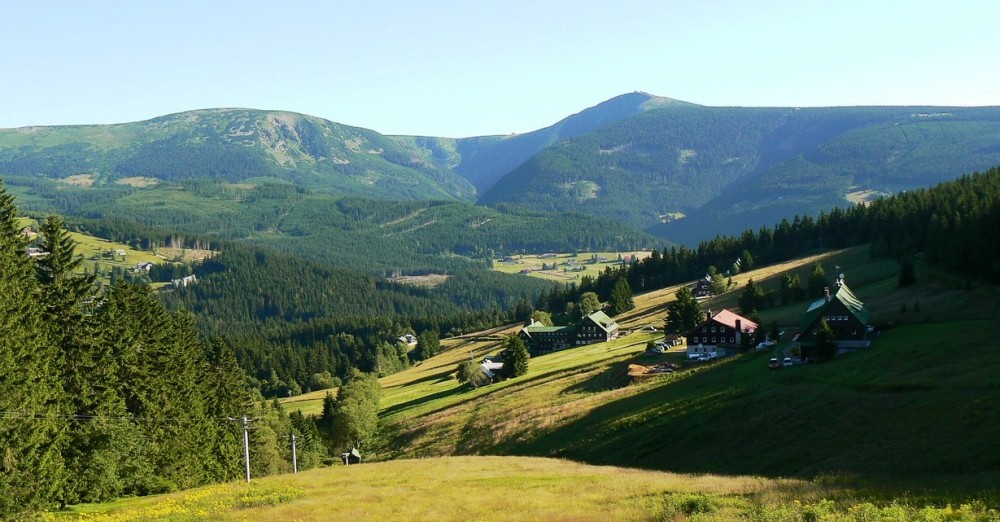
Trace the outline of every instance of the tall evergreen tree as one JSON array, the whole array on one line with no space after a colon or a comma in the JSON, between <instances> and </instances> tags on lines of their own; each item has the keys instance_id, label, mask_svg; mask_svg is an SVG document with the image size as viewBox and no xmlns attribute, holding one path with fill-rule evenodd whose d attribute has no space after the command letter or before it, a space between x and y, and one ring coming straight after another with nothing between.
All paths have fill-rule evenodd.
<instances>
[{"instance_id":1,"label":"tall evergreen tree","mask_svg":"<svg viewBox=\"0 0 1000 522\"><path fill-rule=\"evenodd\" d=\"M837 350L836 338L834 332L825 319L821 319L820 325L818 327L815 334L815 347L817 358L821 361L830 361L835 357Z\"/></svg>"},{"instance_id":2,"label":"tall evergreen tree","mask_svg":"<svg viewBox=\"0 0 1000 522\"><path fill-rule=\"evenodd\" d=\"M746 284L743 292L738 299L738 303L743 314L748 314L752 311L764 307L765 303L765 293L762 287L751 278Z\"/></svg>"},{"instance_id":3,"label":"tall evergreen tree","mask_svg":"<svg viewBox=\"0 0 1000 522\"><path fill-rule=\"evenodd\" d=\"M675 301L668 306L665 327L665 331L677 334L683 334L691 330L701 322L702 316L702 311L700 305L689 287L685 286L677 291Z\"/></svg>"},{"instance_id":4,"label":"tall evergreen tree","mask_svg":"<svg viewBox=\"0 0 1000 522\"><path fill-rule=\"evenodd\" d=\"M808 284L809 297L819 297L823 295L824 289L828 287L828 283L825 275L825 271L822 265L818 260L813 265Z\"/></svg>"},{"instance_id":5,"label":"tall evergreen tree","mask_svg":"<svg viewBox=\"0 0 1000 522\"><path fill-rule=\"evenodd\" d=\"M64 479L64 469L61 451L65 433L63 400L57 354L54 348L42 305L43 294L37 285L33 267L25 251L28 242L21 230L13 197L0 185L0 333L0 442L0 518L14 518L37 509L51 506L57 497Z\"/></svg>"},{"instance_id":6,"label":"tall evergreen tree","mask_svg":"<svg viewBox=\"0 0 1000 522\"><path fill-rule=\"evenodd\" d=\"M505 337L503 345L505 357L503 366L501 369L500 376L505 379L514 378L524 375L528 372L530 355L524 342L518 335L513 334Z\"/></svg>"},{"instance_id":7,"label":"tall evergreen tree","mask_svg":"<svg viewBox=\"0 0 1000 522\"><path fill-rule=\"evenodd\" d=\"M612 290L610 300L610 304L612 315L618 315L631 310L635 308L631 287L624 276L618 279Z\"/></svg>"}]
</instances>

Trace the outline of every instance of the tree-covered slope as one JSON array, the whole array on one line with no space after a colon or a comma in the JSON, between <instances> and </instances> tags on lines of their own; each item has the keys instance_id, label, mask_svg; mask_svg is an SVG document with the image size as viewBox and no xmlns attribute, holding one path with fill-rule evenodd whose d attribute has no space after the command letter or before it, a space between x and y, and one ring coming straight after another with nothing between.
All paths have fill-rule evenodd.
<instances>
[{"instance_id":1,"label":"tree-covered slope","mask_svg":"<svg viewBox=\"0 0 1000 522\"><path fill-rule=\"evenodd\" d=\"M322 191L391 199L470 198L474 189L462 177L428 162L376 132L295 113L244 109L209 109L169 115L142 122L111 125L32 127L0 130L0 172L12 186L36 178L58 180L65 185L149 186L156 183L206 177L221 182L237 184L260 178L275 178Z\"/></svg>"},{"instance_id":2,"label":"tree-covered slope","mask_svg":"<svg viewBox=\"0 0 1000 522\"><path fill-rule=\"evenodd\" d=\"M769 223L794 214L810 214L848 202L847 195L853 192L875 194L923 187L1000 163L1000 108L869 107L796 109L790 108L718 108L689 106L671 106L634 115L591 133L559 141L508 174L479 199L486 204L506 202L555 211L574 209L619 218L668 238L690 243L721 233L731 233Z\"/></svg>"},{"instance_id":3,"label":"tree-covered slope","mask_svg":"<svg viewBox=\"0 0 1000 522\"><path fill-rule=\"evenodd\" d=\"M422 137L418 138L400 137L395 139L420 147L426 156L433 158L470 181L480 194L486 192L502 177L536 154L560 140L593 132L630 116L661 107L672 106L692 106L687 102L636 92L616 97L572 115L548 127L531 132L504 136L492 136L451 139Z\"/></svg>"}]
</instances>

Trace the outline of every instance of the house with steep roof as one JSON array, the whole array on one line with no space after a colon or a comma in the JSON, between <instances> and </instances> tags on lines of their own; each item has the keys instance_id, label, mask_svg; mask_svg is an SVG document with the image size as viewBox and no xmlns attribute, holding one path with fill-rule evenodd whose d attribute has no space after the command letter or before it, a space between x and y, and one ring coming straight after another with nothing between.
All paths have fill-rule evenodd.
<instances>
[{"instance_id":1,"label":"house with steep roof","mask_svg":"<svg viewBox=\"0 0 1000 522\"><path fill-rule=\"evenodd\" d=\"M705 298L710 296L712 292L712 283L710 277L706 275L705 277L696 281L691 287L691 291L695 298Z\"/></svg>"},{"instance_id":2,"label":"house with steep roof","mask_svg":"<svg viewBox=\"0 0 1000 522\"><path fill-rule=\"evenodd\" d=\"M688 345L688 355L716 352L721 348L726 349L738 350L741 344L742 335L754 335L758 327L757 323L731 311L724 309L718 313L714 314L709 310L704 321L686 334Z\"/></svg>"},{"instance_id":3,"label":"house with steep roof","mask_svg":"<svg viewBox=\"0 0 1000 522\"><path fill-rule=\"evenodd\" d=\"M836 337L838 349L853 349L866 348L870 346L868 321L871 314L863 303L854 295L841 278L837 282L832 293L829 288L824 289L824 296L811 303L805 314L800 332L796 339L800 348L800 357L804 359L815 356L814 352L816 332L824 318Z\"/></svg>"},{"instance_id":4,"label":"house with steep roof","mask_svg":"<svg viewBox=\"0 0 1000 522\"><path fill-rule=\"evenodd\" d=\"M596 311L582 318L578 323L564 326L546 326L537 322L533 322L520 330L519 335L533 354L544 353L579 346L608 341L617 336L619 327L615 321L602 311Z\"/></svg>"}]
</instances>

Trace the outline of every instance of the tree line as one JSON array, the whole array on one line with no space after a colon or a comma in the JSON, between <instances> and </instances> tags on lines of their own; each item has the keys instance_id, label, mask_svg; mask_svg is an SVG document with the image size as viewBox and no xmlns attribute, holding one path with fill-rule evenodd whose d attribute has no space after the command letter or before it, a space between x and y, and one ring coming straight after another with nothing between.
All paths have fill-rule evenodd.
<instances>
[{"instance_id":1,"label":"tree line","mask_svg":"<svg viewBox=\"0 0 1000 522\"><path fill-rule=\"evenodd\" d=\"M653 250L650 256L619 267L609 267L596 278L582 277L579 285L555 288L538 296L536 308L559 313L587 292L596 292L602 301L611 298L611 289L622 278L637 292L647 292L710 275L714 287L726 288L725 277L761 265L785 261L812 250L839 248L869 244L871 256L898 259L903 267L917 255L923 255L926 262L940 269L968 279L976 279L996 283L1000 279L1000 167L976 173L929 188L904 192L860 205L820 213L816 218L796 215L791 221L784 219L774 227L764 227L733 236L719 236L702 242L694 249L683 246ZM751 309L801 300L806 295L814 296L821 290L825 275L815 267L805 284L793 273L782 279L779 292L771 295L753 288L746 298Z\"/></svg>"}]
</instances>

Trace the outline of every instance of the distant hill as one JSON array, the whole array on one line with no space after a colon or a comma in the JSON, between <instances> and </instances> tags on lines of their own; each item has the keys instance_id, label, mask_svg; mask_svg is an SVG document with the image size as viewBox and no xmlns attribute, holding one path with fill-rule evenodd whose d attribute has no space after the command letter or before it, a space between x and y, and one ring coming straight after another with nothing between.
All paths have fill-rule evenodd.
<instances>
[{"instance_id":1,"label":"distant hill","mask_svg":"<svg viewBox=\"0 0 1000 522\"><path fill-rule=\"evenodd\" d=\"M499 180L478 199L482 204L513 203L540 210L559 211L570 209L619 218L673 240L692 243L720 234L736 233L796 215L813 214L852 201L930 185L1000 164L1000 108L884 107L815 108L729 108L674 104L626 117L592 132L556 142Z\"/></svg>"},{"instance_id":2,"label":"distant hill","mask_svg":"<svg viewBox=\"0 0 1000 522\"><path fill-rule=\"evenodd\" d=\"M173 114L142 122L111 125L66 126L0 129L0 174L7 178L43 178L69 185L146 187L165 182L202 178L233 184L252 183L261 179L278 180L325 192L391 199L472 198L474 189L464 178L419 158L377 132L295 113L244 109L210 109Z\"/></svg>"},{"instance_id":3,"label":"distant hill","mask_svg":"<svg viewBox=\"0 0 1000 522\"><path fill-rule=\"evenodd\" d=\"M0 130L0 174L25 209L98 217L126 206L156 217L135 215L143 224L187 225L219 212L246 213L246 203L266 201L269 207L257 221L275 221L293 210L295 193L399 201L472 201L491 206L508 203L506 212L572 212L623 221L669 240L692 244L719 234L728 234L901 191L924 187L1000 164L1000 108L910 107L769 108L708 107L643 93L629 93L601 103L543 129L521 135L456 138L390 136L301 114L245 109L212 109L169 115L143 122L113 125L38 127ZM277 229L273 224L257 223L257 232ZM256 200L243 199L259 187L264 187Z\"/></svg>"},{"instance_id":4,"label":"distant hill","mask_svg":"<svg viewBox=\"0 0 1000 522\"><path fill-rule=\"evenodd\" d=\"M694 106L690 103L640 92L636 92L616 97L572 115L548 127L527 133L503 136L491 136L450 139L422 137L417 138L401 137L394 138L424 149L427 155L444 162L444 167L449 168L470 181L480 194L488 191L498 180L536 154L560 140L591 133L623 119L653 109L670 106Z\"/></svg>"}]
</instances>

